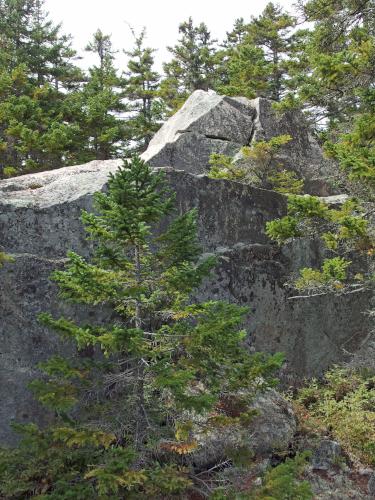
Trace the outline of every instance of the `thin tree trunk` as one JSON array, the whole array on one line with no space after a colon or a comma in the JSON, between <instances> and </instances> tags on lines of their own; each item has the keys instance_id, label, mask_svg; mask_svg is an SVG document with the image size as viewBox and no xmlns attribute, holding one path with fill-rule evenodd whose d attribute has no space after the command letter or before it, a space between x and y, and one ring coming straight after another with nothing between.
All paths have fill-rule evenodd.
<instances>
[{"instance_id":1,"label":"thin tree trunk","mask_svg":"<svg viewBox=\"0 0 375 500\"><path fill-rule=\"evenodd\" d=\"M145 435L146 422L145 417L144 383L145 370L144 361L142 358L138 362L136 392L137 403L136 412L136 423L135 444L135 448L139 451L142 447ZM136 244L135 249L135 275L137 287L141 285L141 274L140 251L139 247ZM136 298L135 311L135 327L141 329L142 325L142 314L140 301Z\"/></svg>"}]
</instances>

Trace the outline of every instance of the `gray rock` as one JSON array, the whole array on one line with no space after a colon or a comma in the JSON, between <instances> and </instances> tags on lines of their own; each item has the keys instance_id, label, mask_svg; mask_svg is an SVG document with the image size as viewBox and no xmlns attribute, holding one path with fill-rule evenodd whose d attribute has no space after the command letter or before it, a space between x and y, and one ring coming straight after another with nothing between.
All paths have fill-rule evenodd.
<instances>
[{"instance_id":1,"label":"gray rock","mask_svg":"<svg viewBox=\"0 0 375 500\"><path fill-rule=\"evenodd\" d=\"M181 109L164 124L151 141L147 151L141 156L153 166L158 167L168 166L194 173L202 173L207 171L209 166L208 162L210 154L214 152L232 155L244 145L249 143L253 130L253 119L255 115L255 111L246 98L232 98L218 95L212 91L206 92L198 89L187 100Z\"/></svg>"},{"instance_id":2,"label":"gray rock","mask_svg":"<svg viewBox=\"0 0 375 500\"><path fill-rule=\"evenodd\" d=\"M227 460L231 451L239 449L246 449L258 458L263 458L274 452L286 449L292 440L296 430L296 420L290 404L279 394L273 390L269 390L256 397L251 407L257 410L258 414L245 429L229 426L214 432L197 433L194 437L200 446L191 456L191 460L197 467L202 469Z\"/></svg>"},{"instance_id":3,"label":"gray rock","mask_svg":"<svg viewBox=\"0 0 375 500\"><path fill-rule=\"evenodd\" d=\"M305 187L307 193L327 196L335 192L328 181L335 169L334 163L325 159L318 144L310 132L307 122L301 112L293 111L280 115L273 110L271 101L261 98L251 100L241 97L220 96L212 91L197 90L188 99L180 110L165 123L155 135L143 156L152 166L161 167L167 166L193 173L203 173L209 170L209 157L211 153L223 153L241 160L240 148L259 140L268 140L275 136L286 134L291 135L292 139L289 143L282 147L277 157L277 161L306 179Z\"/></svg>"},{"instance_id":4,"label":"gray rock","mask_svg":"<svg viewBox=\"0 0 375 500\"><path fill-rule=\"evenodd\" d=\"M367 487L368 489L368 493L373 496L375 497L375 474L373 473L369 479Z\"/></svg>"},{"instance_id":5,"label":"gray rock","mask_svg":"<svg viewBox=\"0 0 375 500\"><path fill-rule=\"evenodd\" d=\"M294 138L285 155L313 179L326 168L320 149L309 133L301 115L291 114L281 118L274 114L269 102L261 99L250 101L244 98L229 98L210 92L197 91L190 97L181 110L164 125L154 138L144 156L152 165L165 167L167 179L176 194L176 203L179 213L197 207L199 237L204 252L217 253L218 265L212 280L205 282L197 294L198 299L222 299L249 306L249 315L244 325L248 332L248 346L253 350L285 353L284 383L293 383L305 376L318 375L331 364L347 359L347 353L356 352L368 335L370 319L362 314L369 308L370 292L363 291L349 296L325 296L307 297L291 300L284 284L289 275L301 267L318 265L324 253L319 241L303 240L293 241L282 249L270 243L265 233L265 222L285 215L287 201L279 194L228 181L210 179L199 173L206 171L209 154L215 151L231 154L255 139L266 139L282 133L291 133ZM83 310L64 303L58 298L56 287L47 279L52 270L63 265L66 252L70 249L88 257L92 249L86 239L80 220L81 209L92 210L92 193L105 189L108 174L119 167L121 160L93 161L87 164L0 181L0 240L2 249L13 255L15 262L7 265L0 271L0 368L1 372L0 397L0 441L13 441L8 425L12 420L28 421L44 414L32 399L25 382L36 376L36 364L57 350L69 350L69 346L63 346L54 335L37 322L37 313L47 310L56 316L73 316L81 320L104 321L108 313L100 310ZM311 158L311 173L307 167Z\"/></svg>"},{"instance_id":6,"label":"gray rock","mask_svg":"<svg viewBox=\"0 0 375 500\"><path fill-rule=\"evenodd\" d=\"M213 279L204 283L198 295L200 299L208 298L229 300L249 307L249 314L244 326L249 334L248 343L252 348L269 352L284 351L287 361L283 378L291 383L305 376L318 375L331 364L347 358L343 350L354 352L369 332L368 318L362 314L368 307L370 294L366 292L340 297L318 297L288 300L288 292L283 285L290 272L295 270L297 265L316 265L323 254L318 242L303 240L293 242L282 251L268 241L264 231L266 221L283 216L286 206L284 197L275 193L224 180L213 180L173 169L166 169L167 178L176 193L177 209L182 212L196 206L198 213L199 237L204 251L219 253L219 263ZM2 383L0 387L0 441L13 441L8 424L14 420L26 422L44 414L34 401L24 384L37 374L36 364L58 349L65 349L53 334L39 324L36 317L39 312L48 311L56 316L65 315L81 319L102 320L106 317L103 311L78 310L60 300L55 286L47 279L54 268L61 266L67 251L72 249L81 254L89 255L91 248L85 237L79 218L81 209L91 209L93 192L104 189L108 173L116 170L121 162L108 160L0 181L0 234L3 249L14 256L16 262L6 265L0 272L0 366Z\"/></svg>"},{"instance_id":7,"label":"gray rock","mask_svg":"<svg viewBox=\"0 0 375 500\"><path fill-rule=\"evenodd\" d=\"M319 470L326 470L330 469L334 465L338 465L339 460L342 456L342 450L340 445L338 442L330 440L322 440L317 449L314 451L312 459L312 468Z\"/></svg>"}]
</instances>

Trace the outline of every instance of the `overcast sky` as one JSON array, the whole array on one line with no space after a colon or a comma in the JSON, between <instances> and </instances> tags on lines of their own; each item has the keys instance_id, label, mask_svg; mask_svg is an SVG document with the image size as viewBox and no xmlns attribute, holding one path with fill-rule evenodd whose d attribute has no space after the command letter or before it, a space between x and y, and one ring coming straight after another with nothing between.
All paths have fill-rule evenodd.
<instances>
[{"instance_id":1,"label":"overcast sky","mask_svg":"<svg viewBox=\"0 0 375 500\"><path fill-rule=\"evenodd\" d=\"M174 45L178 37L178 25L192 15L195 23L203 22L207 24L214 38L222 39L231 28L235 19L243 16L247 21L251 15L259 16L269 0L232 0L226 1L220 0L119 0L45 0L46 7L55 23L62 22L64 33L70 33L74 40L74 48L83 56L83 49L94 32L99 28L107 34L111 34L113 43L115 49L125 48L132 48L132 36L128 25L132 26L137 33L145 26L147 30L147 45L158 49L156 56L157 67L161 70L161 62L170 58L165 47ZM288 9L293 4L295 0L282 0L278 3ZM85 59L81 64L85 67L92 62L85 54ZM118 64L125 65L126 58L118 56Z\"/></svg>"}]
</instances>

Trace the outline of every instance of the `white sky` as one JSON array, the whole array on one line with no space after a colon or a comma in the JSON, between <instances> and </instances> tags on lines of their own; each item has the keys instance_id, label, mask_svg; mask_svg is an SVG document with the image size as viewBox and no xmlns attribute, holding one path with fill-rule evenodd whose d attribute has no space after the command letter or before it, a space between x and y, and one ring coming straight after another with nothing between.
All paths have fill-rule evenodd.
<instances>
[{"instance_id":1,"label":"white sky","mask_svg":"<svg viewBox=\"0 0 375 500\"><path fill-rule=\"evenodd\" d=\"M114 49L129 48L133 46L132 37L128 25L132 26L137 33L145 26L147 31L146 45L158 49L155 55L158 70L161 71L161 62L169 60L169 54L165 47L175 44L178 38L178 25L192 15L195 24L202 22L206 23L211 32L213 38L224 39L226 31L231 30L235 19L242 17L248 21L251 15L257 16L262 12L269 0L200 0L107 0L45 0L45 5L54 23L62 22L62 32L71 34L74 40L73 44L78 53L85 58L81 65L85 67L93 62L83 50L92 34L99 28L106 34L111 34ZM290 10L294 0L281 0L277 3ZM117 63L123 70L126 63L126 57L119 54Z\"/></svg>"}]
</instances>

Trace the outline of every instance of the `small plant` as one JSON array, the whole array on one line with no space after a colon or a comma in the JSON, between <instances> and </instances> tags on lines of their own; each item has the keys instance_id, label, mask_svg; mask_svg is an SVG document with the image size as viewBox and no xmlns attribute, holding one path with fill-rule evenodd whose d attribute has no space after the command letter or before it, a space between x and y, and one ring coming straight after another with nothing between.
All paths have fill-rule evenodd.
<instances>
[{"instance_id":1,"label":"small plant","mask_svg":"<svg viewBox=\"0 0 375 500\"><path fill-rule=\"evenodd\" d=\"M280 135L272 138L268 141L259 141L250 146L243 147L241 151L242 151L245 161L248 160L248 177L252 179L253 183L262 187L267 187L271 188L270 178L273 176L285 166L277 160L276 156L281 147L285 145L293 139L290 135Z\"/></svg>"},{"instance_id":2,"label":"small plant","mask_svg":"<svg viewBox=\"0 0 375 500\"><path fill-rule=\"evenodd\" d=\"M320 428L324 426L332 435L334 439L338 440L346 452L354 458L372 466L375 465L375 380L374 374L343 368L335 368L327 372L322 382L313 380L305 387L299 390L295 399L295 404L304 410L304 424L309 423L309 428Z\"/></svg>"},{"instance_id":3,"label":"small plant","mask_svg":"<svg viewBox=\"0 0 375 500\"><path fill-rule=\"evenodd\" d=\"M4 263L9 262L13 262L14 259L10 256L5 253L0 251L0 268L2 267Z\"/></svg>"},{"instance_id":4,"label":"small plant","mask_svg":"<svg viewBox=\"0 0 375 500\"><path fill-rule=\"evenodd\" d=\"M301 235L301 233L298 228L298 221L296 218L289 216L285 216L285 217L267 222L266 227L266 234L273 240L280 244L284 243L288 239L297 237Z\"/></svg>"},{"instance_id":5,"label":"small plant","mask_svg":"<svg viewBox=\"0 0 375 500\"><path fill-rule=\"evenodd\" d=\"M310 456L310 452L304 452L292 459L288 458L284 462L267 472L264 478L264 483L259 489L249 496L249 500L290 500L294 499L303 500L311 500L313 495L309 481L301 480L300 478L307 465L308 460Z\"/></svg>"},{"instance_id":6,"label":"small plant","mask_svg":"<svg viewBox=\"0 0 375 500\"><path fill-rule=\"evenodd\" d=\"M283 169L283 171L277 172L269 177L269 181L271 182L273 190L282 194L293 194L298 195L303 192L304 182L303 180L298 178L296 173L292 171Z\"/></svg>"},{"instance_id":7,"label":"small plant","mask_svg":"<svg viewBox=\"0 0 375 500\"><path fill-rule=\"evenodd\" d=\"M277 158L277 153L281 147L288 143L292 138L288 135L282 135L271 138L269 141L259 141L250 146L243 147L241 150L243 156L242 160L235 161L230 157L226 155L215 153L210 155L210 169L209 176L212 178L221 178L243 182L252 185L264 188L273 189L281 193L300 194L303 188L303 181L297 178L297 175L293 172L285 169L283 165Z\"/></svg>"},{"instance_id":8,"label":"small plant","mask_svg":"<svg viewBox=\"0 0 375 500\"><path fill-rule=\"evenodd\" d=\"M210 155L209 165L211 166L209 174L208 174L210 178L243 181L246 179L246 169L242 168L238 166L234 163L232 158L226 155L217 153L214 153Z\"/></svg>"},{"instance_id":9,"label":"small plant","mask_svg":"<svg viewBox=\"0 0 375 500\"><path fill-rule=\"evenodd\" d=\"M298 290L307 290L305 289L313 290L323 286L332 287L338 289L342 288L344 283L347 278L347 268L350 266L351 262L340 257L336 257L331 259L324 259L321 271L311 268L304 268L300 270L300 278L297 279L294 285Z\"/></svg>"},{"instance_id":10,"label":"small plant","mask_svg":"<svg viewBox=\"0 0 375 500\"><path fill-rule=\"evenodd\" d=\"M4 177L8 178L17 175L17 170L15 167L9 166L7 166L3 168L3 173Z\"/></svg>"}]
</instances>

